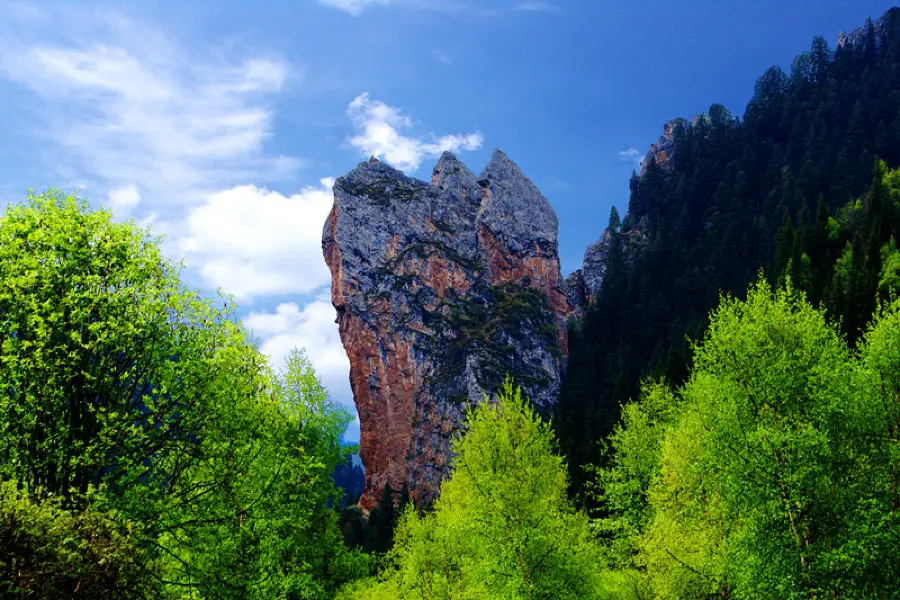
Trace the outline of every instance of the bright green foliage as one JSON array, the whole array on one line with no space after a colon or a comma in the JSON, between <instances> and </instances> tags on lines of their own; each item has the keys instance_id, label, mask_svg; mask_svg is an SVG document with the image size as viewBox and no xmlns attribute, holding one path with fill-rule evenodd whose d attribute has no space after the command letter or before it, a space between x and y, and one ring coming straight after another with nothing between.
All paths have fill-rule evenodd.
<instances>
[{"instance_id":1,"label":"bright green foliage","mask_svg":"<svg viewBox=\"0 0 900 600\"><path fill-rule=\"evenodd\" d=\"M156 241L132 223L114 223L106 211L91 211L85 202L53 191L8 209L0 223L0 477L13 480L39 498L63 496L66 508L92 507L113 511L137 525L139 535L126 536L160 567L158 583L166 597L209 599L330 598L341 583L369 572L368 558L343 547L333 505L338 498L330 475L344 456L339 439L350 417L331 402L303 353L294 353L282 374L274 374L231 312L181 285L178 266L162 259ZM89 498L85 494L96 484L103 493ZM61 524L68 513L57 512Z\"/></svg>"},{"instance_id":2,"label":"bright green foliage","mask_svg":"<svg viewBox=\"0 0 900 600\"><path fill-rule=\"evenodd\" d=\"M104 482L121 487L147 476L158 459L191 454L192 434L201 430L213 414L202 405L224 388L225 375L220 368L236 333L226 314L181 286L176 267L161 258L156 241L130 223L113 223L109 212L88 210L84 201L53 191L29 198L24 205L9 207L0 224L0 473L42 493L84 493L89 485Z\"/></svg>"},{"instance_id":3,"label":"bright green foliage","mask_svg":"<svg viewBox=\"0 0 900 600\"><path fill-rule=\"evenodd\" d=\"M858 421L866 444L865 449L867 460L860 478L868 482L869 492L865 503L861 502L856 514L851 516L855 535L844 544L840 553L833 557L837 568L852 569L856 579L870 582L872 589L893 589L896 596L900 594L900 555L896 550L900 545L900 299L879 310L871 327L866 333L854 382L859 400ZM879 557L877 562L865 560L871 557Z\"/></svg>"},{"instance_id":4,"label":"bright green foliage","mask_svg":"<svg viewBox=\"0 0 900 600\"><path fill-rule=\"evenodd\" d=\"M641 595L662 598L684 598L729 597L727 563L725 553L728 537L735 524L725 512L721 498L716 489L708 483L708 475L696 461L703 451L703 423L697 418L683 417L678 427L669 432L661 449L659 478L651 488L649 495L652 517L644 534L637 542L641 553L636 561L642 569L643 578L639 579Z\"/></svg>"},{"instance_id":5,"label":"bright green foliage","mask_svg":"<svg viewBox=\"0 0 900 600\"><path fill-rule=\"evenodd\" d=\"M825 324L824 316L788 290L772 295L764 284L757 284L745 302L725 300L713 317L706 343L696 352L696 371L684 390L686 422L695 435L702 435L700 448L693 448L695 465L703 478L704 498L721 504L725 524L731 528L729 543L733 545L729 559L742 566L738 573L704 573L718 580L720 587L755 587L765 597L787 597L792 593L806 596L820 589L812 574L813 564L845 534L840 512L852 506L854 492L845 485L858 469L846 447L849 423L844 421L851 398L846 362L847 350L834 329Z\"/></svg>"},{"instance_id":6,"label":"bright green foliage","mask_svg":"<svg viewBox=\"0 0 900 600\"><path fill-rule=\"evenodd\" d=\"M840 235L840 224L835 218L828 216L828 240L832 242L837 241Z\"/></svg>"},{"instance_id":7,"label":"bright green foliage","mask_svg":"<svg viewBox=\"0 0 900 600\"><path fill-rule=\"evenodd\" d=\"M879 292L886 294L900 291L900 250L898 250L895 239L892 237L889 242L881 247L881 261L882 265L881 272L879 276L878 287Z\"/></svg>"},{"instance_id":8,"label":"bright green foliage","mask_svg":"<svg viewBox=\"0 0 900 600\"><path fill-rule=\"evenodd\" d=\"M572 509L566 497L567 480L564 462L554 451L553 433L508 381L494 404L488 401L467 412L467 432L453 446L458 455L452 476L442 486L442 492L431 514L420 515L410 507L401 520L384 580L370 592L357 592L355 598L556 599L597 597L600 571L598 556L585 515Z\"/></svg>"},{"instance_id":9,"label":"bright green foliage","mask_svg":"<svg viewBox=\"0 0 900 600\"><path fill-rule=\"evenodd\" d=\"M122 520L118 514L99 511L91 507L75 511L62 508L58 502L48 500L40 502L17 490L15 482L0 482L0 598L25 598L37 600L56 600L62 598L102 598L110 600L128 600L155 597L157 590L154 566L150 555L138 545L139 536L133 523Z\"/></svg>"},{"instance_id":10,"label":"bright green foliage","mask_svg":"<svg viewBox=\"0 0 900 600\"><path fill-rule=\"evenodd\" d=\"M646 527L651 515L649 496L651 486L659 475L661 445L676 408L676 399L666 385L655 383L646 386L639 400L623 407L621 423L617 425L608 440L609 462L607 467L597 470L595 483L588 489L599 498L605 516L596 522L597 527L607 541L610 560L619 566L632 565L637 551L635 544L636 535Z\"/></svg>"},{"instance_id":11,"label":"bright green foliage","mask_svg":"<svg viewBox=\"0 0 900 600\"><path fill-rule=\"evenodd\" d=\"M613 557L624 573L631 573L637 595L659 598L894 598L899 593L900 561L893 550L900 542L898 453L900 424L900 302L885 310L866 336L858 359L824 315L790 287L773 293L762 280L749 290L746 302L726 297L712 316L707 338L695 350L695 368L678 401L660 405L667 392L650 385L641 404L626 407L626 418L611 439L616 453L610 467L599 472L602 486L601 504L613 515L600 524L626 524L610 531L627 539L613 541Z\"/></svg>"},{"instance_id":12,"label":"bright green foliage","mask_svg":"<svg viewBox=\"0 0 900 600\"><path fill-rule=\"evenodd\" d=\"M165 577L174 591L195 588L202 598L309 598L330 598L340 583L368 573L367 557L344 549L335 512L328 505L338 497L330 476L343 457L338 441L350 417L330 402L304 354L297 352L290 357L285 374L276 379L271 394L237 393L234 403L218 407L216 423L209 425L196 451L200 459L188 466L179 486L172 486L158 508L161 517L153 525L160 532L156 543L167 559Z\"/></svg>"}]
</instances>

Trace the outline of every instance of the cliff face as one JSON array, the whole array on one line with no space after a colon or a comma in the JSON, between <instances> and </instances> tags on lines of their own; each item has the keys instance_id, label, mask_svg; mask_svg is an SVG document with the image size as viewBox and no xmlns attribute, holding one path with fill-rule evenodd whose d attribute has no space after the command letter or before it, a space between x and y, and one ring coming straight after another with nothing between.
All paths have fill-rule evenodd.
<instances>
[{"instance_id":1,"label":"cliff face","mask_svg":"<svg viewBox=\"0 0 900 600\"><path fill-rule=\"evenodd\" d=\"M572 309L565 294L557 250L558 219L545 197L506 155L496 150L489 164L478 178L451 154L445 153L435 167L431 183L413 179L374 159L359 166L334 184L334 206L323 230L323 251L332 275L332 300L337 311L341 338L351 363L350 378L361 426L360 454L366 469L366 488L359 505L366 510L374 507L386 485L396 492L405 487L417 503L433 501L449 468L450 441L462 423L467 402L480 402L485 394L495 392L505 375L510 373L539 410L549 412L556 400L567 348L565 322Z\"/></svg>"},{"instance_id":2,"label":"cliff face","mask_svg":"<svg viewBox=\"0 0 900 600\"><path fill-rule=\"evenodd\" d=\"M666 173L674 171L674 153L675 139L674 134L676 125L684 120L679 118L671 120L664 124L663 133L657 141L649 146L648 151L640 165L641 175L646 175L647 167L651 159L655 159L656 164Z\"/></svg>"}]
</instances>

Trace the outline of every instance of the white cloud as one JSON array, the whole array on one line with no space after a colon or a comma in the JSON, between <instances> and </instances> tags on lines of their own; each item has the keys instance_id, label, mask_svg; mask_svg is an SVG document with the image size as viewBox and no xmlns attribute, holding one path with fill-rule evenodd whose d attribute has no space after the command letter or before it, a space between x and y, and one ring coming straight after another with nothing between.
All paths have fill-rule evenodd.
<instances>
[{"instance_id":1,"label":"white cloud","mask_svg":"<svg viewBox=\"0 0 900 600\"><path fill-rule=\"evenodd\" d=\"M351 409L351 413L356 414L349 382L349 361L340 340L335 322L335 310L326 298L319 298L301 309L296 303L286 303L278 305L274 312L252 312L242 322L261 339L261 351L269 357L274 368L281 368L291 350L295 348L303 348L332 398ZM355 420L347 434L347 439L358 439L359 423Z\"/></svg>"},{"instance_id":2,"label":"white cloud","mask_svg":"<svg viewBox=\"0 0 900 600\"><path fill-rule=\"evenodd\" d=\"M269 294L307 293L329 283L330 275L322 256L321 244L322 228L333 204L332 179L321 179L320 186L306 188L291 196L250 185L237 187L213 194L203 204L192 209L187 218L185 236L179 245L191 266L196 266L206 284L232 294L240 299Z\"/></svg>"},{"instance_id":3,"label":"white cloud","mask_svg":"<svg viewBox=\"0 0 900 600\"><path fill-rule=\"evenodd\" d=\"M350 103L347 112L359 133L349 139L350 144L360 150L360 155L364 157L373 156L384 159L399 169L406 171L415 171L425 158L438 156L444 151L458 152L462 150L475 150L481 146L484 138L480 132L436 137L432 134L433 141L428 142L419 137L407 136L400 132L413 126L412 120L398 109L377 100L372 100L368 93L363 93Z\"/></svg>"},{"instance_id":4,"label":"white cloud","mask_svg":"<svg viewBox=\"0 0 900 600\"><path fill-rule=\"evenodd\" d=\"M117 216L126 216L132 212L135 207L139 204L141 197L137 188L133 183L129 185L112 189L108 194L109 205L113 212Z\"/></svg>"},{"instance_id":5,"label":"white cloud","mask_svg":"<svg viewBox=\"0 0 900 600\"><path fill-rule=\"evenodd\" d=\"M632 147L618 153L619 161L625 162L632 163L637 166L639 166L643 158L643 154L637 149Z\"/></svg>"},{"instance_id":6,"label":"white cloud","mask_svg":"<svg viewBox=\"0 0 900 600\"><path fill-rule=\"evenodd\" d=\"M551 2L541 1L530 1L528 2L523 2L516 7L516 10L520 11L535 12L556 13L561 12L560 8Z\"/></svg>"},{"instance_id":7,"label":"white cloud","mask_svg":"<svg viewBox=\"0 0 900 600\"><path fill-rule=\"evenodd\" d=\"M58 14L45 11L41 19L19 19L20 30L1 28L5 43L0 44L0 75L31 93L35 110L30 125L46 141L48 169L90 182L93 189L110 191L109 201L126 189L140 190L140 209L166 207L166 215L177 221L182 208L201 201L210 193L244 181L277 180L298 167L298 159L267 154L263 146L272 129L271 97L282 88L291 70L284 60L267 56L224 57L205 48L201 51L183 47L153 27L110 14L61 9Z\"/></svg>"},{"instance_id":8,"label":"white cloud","mask_svg":"<svg viewBox=\"0 0 900 600\"><path fill-rule=\"evenodd\" d=\"M321 4L342 10L352 15L356 16L360 15L367 6L374 4L388 5L388 0L318 0Z\"/></svg>"}]
</instances>

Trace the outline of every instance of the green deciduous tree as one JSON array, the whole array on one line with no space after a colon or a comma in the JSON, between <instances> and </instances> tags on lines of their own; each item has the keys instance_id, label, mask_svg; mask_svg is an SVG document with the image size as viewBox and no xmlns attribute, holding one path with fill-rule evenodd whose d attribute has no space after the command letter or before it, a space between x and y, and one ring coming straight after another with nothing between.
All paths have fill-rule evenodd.
<instances>
[{"instance_id":1,"label":"green deciduous tree","mask_svg":"<svg viewBox=\"0 0 900 600\"><path fill-rule=\"evenodd\" d=\"M25 204L10 207L0 222L0 473L39 493L83 494L90 484L104 483L117 488L146 478L165 457L191 456L195 436L214 415L206 407L225 385L223 369L228 346L235 343L236 328L226 313L179 284L177 266L162 259L156 241L132 223L114 223L107 212L89 210L85 201L54 191L30 197Z\"/></svg>"},{"instance_id":2,"label":"green deciduous tree","mask_svg":"<svg viewBox=\"0 0 900 600\"><path fill-rule=\"evenodd\" d=\"M369 570L367 557L344 548L337 524L337 494L330 475L345 456L339 440L351 417L331 402L304 354L294 353L283 370L276 374L228 308L201 297L180 283L179 266L162 258L156 240L132 223L114 223L108 211L92 211L85 201L52 191L9 208L0 221L0 479L13 481L37 500L61 497L61 509L76 511L92 507L134 523L136 534L128 538L156 568L155 586L165 596L209 599L330 598L340 584ZM27 526L10 535L30 535ZM69 513L56 512L62 524Z\"/></svg>"},{"instance_id":3,"label":"green deciduous tree","mask_svg":"<svg viewBox=\"0 0 900 600\"><path fill-rule=\"evenodd\" d=\"M196 451L199 459L190 464L177 484L170 486L158 505L145 507L160 516L151 522L158 533L155 545L167 559L164 579L172 589L195 589L200 597L221 599L264 598L331 598L339 584L368 573L367 557L345 549L333 508L339 496L330 476L344 457L339 441L350 417L330 401L304 354L296 352L290 356L284 375L276 377L268 393L254 394L243 391L231 403L218 407L216 425L207 427ZM146 495L135 493L137 502Z\"/></svg>"},{"instance_id":4,"label":"green deciduous tree","mask_svg":"<svg viewBox=\"0 0 900 600\"><path fill-rule=\"evenodd\" d=\"M624 406L621 420L607 440L608 465L595 471L596 478L590 487L591 492L599 501L602 517L597 520L596 525L606 541L610 560L621 566L633 566L638 549L636 542L637 535L645 529L652 515L649 495L651 486L659 475L662 442L675 412L677 399L665 384L646 384L639 399Z\"/></svg>"},{"instance_id":5,"label":"green deciduous tree","mask_svg":"<svg viewBox=\"0 0 900 600\"><path fill-rule=\"evenodd\" d=\"M140 546L140 535L135 523L123 520L116 512L105 512L90 506L76 510L64 508L60 502L47 500L39 502L17 489L15 481L0 482L0 597L42 600L56 600L62 598L102 598L112 600L139 600L158 596L156 565L150 553Z\"/></svg>"},{"instance_id":6,"label":"green deciduous tree","mask_svg":"<svg viewBox=\"0 0 900 600\"><path fill-rule=\"evenodd\" d=\"M891 549L900 541L898 453L900 367L900 301L882 309L857 352L851 351L835 326L790 287L773 292L762 280L748 291L746 302L726 297L712 316L705 340L694 349L694 369L687 383L673 395L657 384L647 387L641 402L624 410L625 418L611 438L615 458L598 475L601 503L610 515L599 523L615 536L610 543L614 562L631 577L637 597L676 598L896 598L900 563Z\"/></svg>"},{"instance_id":7,"label":"green deciduous tree","mask_svg":"<svg viewBox=\"0 0 900 600\"><path fill-rule=\"evenodd\" d=\"M396 598L487 598L556 599L597 597L600 580L599 559L586 515L573 509L566 498L567 480L564 462L554 451L553 433L508 381L494 403L486 401L467 413L467 432L453 444L457 456L451 477L442 486L442 492L431 513L421 515L410 507L401 520L384 580L372 592L357 595L361 598L379 598L389 594Z\"/></svg>"}]
</instances>

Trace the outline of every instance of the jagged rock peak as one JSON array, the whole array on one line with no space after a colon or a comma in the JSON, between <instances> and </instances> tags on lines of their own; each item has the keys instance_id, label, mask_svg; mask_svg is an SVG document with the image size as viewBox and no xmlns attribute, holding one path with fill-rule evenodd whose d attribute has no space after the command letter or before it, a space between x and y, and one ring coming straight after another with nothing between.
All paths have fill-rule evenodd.
<instances>
[{"instance_id":1,"label":"jagged rock peak","mask_svg":"<svg viewBox=\"0 0 900 600\"><path fill-rule=\"evenodd\" d=\"M347 183L347 182L371 179L395 179L399 181L410 180L412 179L399 170L373 156L366 161L359 162L355 168L343 176L336 180L336 184L340 182Z\"/></svg>"},{"instance_id":2,"label":"jagged rock peak","mask_svg":"<svg viewBox=\"0 0 900 600\"><path fill-rule=\"evenodd\" d=\"M477 186L475 175L469 169L466 165L462 162L451 152L445 151L439 159L433 170L432 177L432 185L448 190L452 189L457 190L464 188L467 190L474 190Z\"/></svg>"},{"instance_id":3,"label":"jagged rock peak","mask_svg":"<svg viewBox=\"0 0 900 600\"><path fill-rule=\"evenodd\" d=\"M490 161L479 177L479 184L486 188L487 192L479 218L487 228L496 233L503 233L516 250L521 252L531 243L539 243L556 245L558 233L558 217L549 202L534 184L508 156L496 148Z\"/></svg>"},{"instance_id":4,"label":"jagged rock peak","mask_svg":"<svg viewBox=\"0 0 900 600\"><path fill-rule=\"evenodd\" d=\"M534 184L522 171L518 165L499 149L494 149L490 160L479 177L479 181L486 181L490 183L495 183L513 188L517 188L526 193L528 197L539 197L549 208L549 204Z\"/></svg>"},{"instance_id":5,"label":"jagged rock peak","mask_svg":"<svg viewBox=\"0 0 900 600\"><path fill-rule=\"evenodd\" d=\"M510 173L514 177L527 178L515 162L510 159L507 154L498 148L494 148L489 163L486 165L481 177L484 177L490 173Z\"/></svg>"},{"instance_id":6,"label":"jagged rock peak","mask_svg":"<svg viewBox=\"0 0 900 600\"><path fill-rule=\"evenodd\" d=\"M436 497L441 480L448 475L452 458L450 441L461 425L466 405L494 392L508 372L522 384L523 392L540 411L549 413L556 401L567 349L566 320L571 311L560 272L556 216L545 197L506 155L496 150L481 176L477 177L449 151L440 156L429 183L412 178L379 161L362 163L334 183L334 205L323 230L323 251L332 274L332 302L337 310L341 339L350 361L350 378L361 426L360 455L366 468L366 490L359 504L365 510L373 508L386 485L395 491L406 487L417 502L428 503Z\"/></svg>"}]
</instances>

